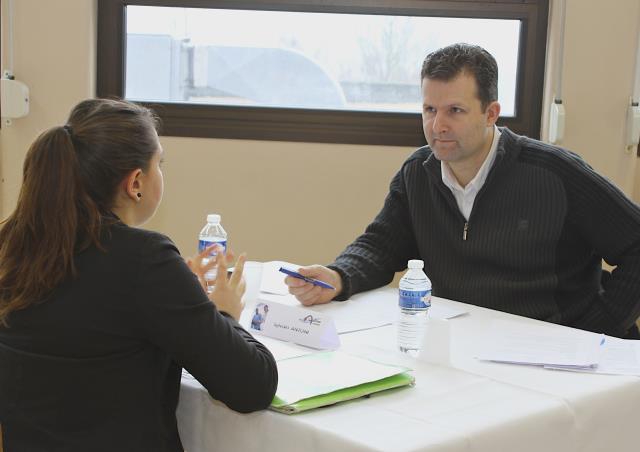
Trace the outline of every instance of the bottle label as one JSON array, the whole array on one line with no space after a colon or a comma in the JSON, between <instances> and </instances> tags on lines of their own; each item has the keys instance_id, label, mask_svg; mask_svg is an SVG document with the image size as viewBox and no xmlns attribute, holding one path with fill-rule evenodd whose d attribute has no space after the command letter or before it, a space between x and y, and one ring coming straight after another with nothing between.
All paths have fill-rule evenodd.
<instances>
[{"instance_id":1,"label":"bottle label","mask_svg":"<svg viewBox=\"0 0 640 452\"><path fill-rule=\"evenodd\" d=\"M399 289L399 304L400 308L409 309L423 309L431 307L431 290L423 291L405 290Z\"/></svg>"},{"instance_id":2,"label":"bottle label","mask_svg":"<svg viewBox=\"0 0 640 452\"><path fill-rule=\"evenodd\" d=\"M226 253L227 244L227 240L215 241L199 240L198 247L198 253L202 252L205 249L209 246L210 246L217 243L223 247L223 254ZM214 252L209 253L212 256L214 256L218 253Z\"/></svg>"}]
</instances>

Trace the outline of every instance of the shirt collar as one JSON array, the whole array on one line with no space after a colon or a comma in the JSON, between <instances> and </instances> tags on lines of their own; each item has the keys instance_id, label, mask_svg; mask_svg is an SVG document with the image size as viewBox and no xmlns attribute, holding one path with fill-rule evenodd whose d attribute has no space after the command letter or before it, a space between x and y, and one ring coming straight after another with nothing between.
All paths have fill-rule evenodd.
<instances>
[{"instance_id":1,"label":"shirt collar","mask_svg":"<svg viewBox=\"0 0 640 452\"><path fill-rule=\"evenodd\" d=\"M491 147L483 163L474 177L465 188L462 188L446 162L441 161L441 173L443 183L452 190L456 190L462 192L468 192L474 190L478 191L482 186L486 180L488 174L495 160L497 147L501 133L497 126L494 125L494 133Z\"/></svg>"}]
</instances>

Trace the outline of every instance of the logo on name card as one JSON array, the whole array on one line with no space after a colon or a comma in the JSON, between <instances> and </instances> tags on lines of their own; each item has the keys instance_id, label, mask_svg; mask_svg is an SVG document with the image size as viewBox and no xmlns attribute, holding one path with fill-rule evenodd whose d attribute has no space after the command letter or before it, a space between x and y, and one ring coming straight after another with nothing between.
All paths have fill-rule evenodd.
<instances>
[{"instance_id":1,"label":"logo on name card","mask_svg":"<svg viewBox=\"0 0 640 452\"><path fill-rule=\"evenodd\" d=\"M308 315L303 318L302 318L298 320L304 323L308 323L310 325L320 325L321 323L321 319L313 316L312 315Z\"/></svg>"}]
</instances>

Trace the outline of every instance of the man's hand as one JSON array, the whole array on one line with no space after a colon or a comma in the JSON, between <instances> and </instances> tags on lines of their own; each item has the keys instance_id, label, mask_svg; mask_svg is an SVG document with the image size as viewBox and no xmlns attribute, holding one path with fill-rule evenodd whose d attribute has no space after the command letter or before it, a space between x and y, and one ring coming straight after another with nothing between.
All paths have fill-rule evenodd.
<instances>
[{"instance_id":1,"label":"man's hand","mask_svg":"<svg viewBox=\"0 0 640 452\"><path fill-rule=\"evenodd\" d=\"M313 266L300 267L298 271L304 276L323 281L335 287L335 290L323 288L319 286L316 286L301 279L289 276L285 278L285 282L289 288L289 292L297 298L303 305L308 306L327 303L340 293L342 289L342 283L340 275L335 271L320 265L311 265Z\"/></svg>"}]
</instances>

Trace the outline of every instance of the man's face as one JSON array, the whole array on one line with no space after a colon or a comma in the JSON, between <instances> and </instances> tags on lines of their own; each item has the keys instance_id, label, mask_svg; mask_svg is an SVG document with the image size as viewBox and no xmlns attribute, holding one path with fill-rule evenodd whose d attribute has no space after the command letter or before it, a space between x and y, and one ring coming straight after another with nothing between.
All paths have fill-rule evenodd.
<instances>
[{"instance_id":1,"label":"man's face","mask_svg":"<svg viewBox=\"0 0 640 452\"><path fill-rule=\"evenodd\" d=\"M493 102L483 111L480 100L477 95L477 85L474 77L463 71L452 80L446 81L424 78L422 82L423 106L422 117L424 134L436 158L449 163L453 165L467 163L481 164L491 145L493 127L499 115L500 107L497 102Z\"/></svg>"}]
</instances>

